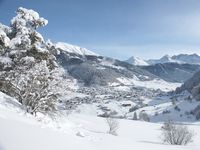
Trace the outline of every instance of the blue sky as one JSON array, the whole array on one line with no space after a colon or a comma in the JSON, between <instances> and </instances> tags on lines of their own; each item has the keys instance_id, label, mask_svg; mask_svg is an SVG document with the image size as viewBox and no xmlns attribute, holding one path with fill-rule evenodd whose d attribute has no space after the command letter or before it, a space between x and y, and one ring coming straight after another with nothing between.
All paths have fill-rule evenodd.
<instances>
[{"instance_id":1,"label":"blue sky","mask_svg":"<svg viewBox=\"0 0 200 150\"><path fill-rule=\"evenodd\" d=\"M61 41L81 46L103 55L121 59L123 60L133 55L147 59L148 58L158 58L165 54L192 53L196 53L200 54L200 0L0 0L0 22L9 25L11 19L15 14L15 10L20 6L36 10L43 17L49 20L49 24L45 27L40 29L40 31L46 39L50 39L55 42L57 41Z\"/></svg>"}]
</instances>

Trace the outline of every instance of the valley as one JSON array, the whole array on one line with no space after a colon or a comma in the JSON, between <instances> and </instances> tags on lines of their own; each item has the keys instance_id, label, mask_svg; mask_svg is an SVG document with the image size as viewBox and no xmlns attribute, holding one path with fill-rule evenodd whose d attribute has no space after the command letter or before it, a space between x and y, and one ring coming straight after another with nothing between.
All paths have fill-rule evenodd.
<instances>
[{"instance_id":1,"label":"valley","mask_svg":"<svg viewBox=\"0 0 200 150\"><path fill-rule=\"evenodd\" d=\"M119 150L123 149L160 150L199 150L200 130L200 56L196 54L182 54L171 56L166 55L160 59L152 59L146 60L133 56L127 61L120 60L98 54L88 49L62 42L52 42L44 39L37 29L48 24L48 20L40 17L38 13L33 10L20 7L16 10L16 15L11 21L10 26L0 24L0 150L64 150L68 149L79 150L83 149L92 150L112 149ZM181 133L195 133L190 135L192 139L188 145L173 142L169 143L164 138L163 131L168 121L175 122L166 127L178 130L178 139L182 138Z\"/></svg>"}]
</instances>

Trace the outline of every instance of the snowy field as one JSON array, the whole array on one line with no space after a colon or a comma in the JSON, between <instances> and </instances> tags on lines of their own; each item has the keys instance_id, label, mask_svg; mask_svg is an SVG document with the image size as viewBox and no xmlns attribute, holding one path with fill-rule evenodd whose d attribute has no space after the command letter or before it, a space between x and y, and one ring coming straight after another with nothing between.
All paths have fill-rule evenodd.
<instances>
[{"instance_id":1,"label":"snowy field","mask_svg":"<svg viewBox=\"0 0 200 150\"><path fill-rule=\"evenodd\" d=\"M200 144L200 124L197 123L188 125L190 129L195 131L196 135L193 142L186 146L175 146L163 144L161 138L161 129L160 131L161 124L157 123L150 123L138 121L126 120L119 120L120 124L118 132L118 136L109 135L107 132L108 131L108 127L104 119L94 116L87 115L73 114L68 116L62 116L54 121L52 121L46 117L39 117L35 118L32 116L24 113L24 111L19 108L17 102L1 93L0 98L0 150L64 150L68 149L73 150L80 150L84 149L91 150L109 150L111 149L120 150L124 149L129 150L135 149L146 150L148 147L148 150L199 150Z\"/></svg>"},{"instance_id":2,"label":"snowy field","mask_svg":"<svg viewBox=\"0 0 200 150\"><path fill-rule=\"evenodd\" d=\"M125 85L134 85L138 87L145 87L151 89L155 89L155 90L159 89L166 92L174 90L178 87L179 87L183 84L179 83L177 83L167 82L161 79L157 79L146 81L142 81L140 80L136 77L132 78L134 79L120 78L118 78L119 81Z\"/></svg>"}]
</instances>

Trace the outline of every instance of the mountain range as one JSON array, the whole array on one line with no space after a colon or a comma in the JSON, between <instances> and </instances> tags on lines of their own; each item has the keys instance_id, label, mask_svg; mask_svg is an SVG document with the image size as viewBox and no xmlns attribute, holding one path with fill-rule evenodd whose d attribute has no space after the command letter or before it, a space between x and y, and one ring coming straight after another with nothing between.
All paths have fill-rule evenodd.
<instances>
[{"instance_id":1,"label":"mountain range","mask_svg":"<svg viewBox=\"0 0 200 150\"><path fill-rule=\"evenodd\" d=\"M177 55L173 55L173 56L166 55L159 59L154 59L144 60L140 58L132 56L133 57L131 57L127 60L125 61L127 62L134 65L152 65L162 63L160 64L167 63L171 63L188 64L198 64L199 66L200 62L200 56L196 54L181 54Z\"/></svg>"},{"instance_id":2,"label":"mountain range","mask_svg":"<svg viewBox=\"0 0 200 150\"><path fill-rule=\"evenodd\" d=\"M137 79L141 80L145 80L162 79L168 82L177 82L182 83L191 77L194 73L200 69L200 67L198 64L198 59L200 63L200 56L195 54L191 55L185 54L175 55L171 57L167 56L167 55L158 60L150 60L146 61L141 59L137 57L132 57L127 61L122 61L115 59L99 55L87 49L65 43L56 43L55 48L61 52L57 56L58 60L63 67L67 70L69 74L80 81L86 85L108 85L109 83L113 83L124 84L117 79L122 78L133 79L133 77L137 77Z\"/></svg>"}]
</instances>

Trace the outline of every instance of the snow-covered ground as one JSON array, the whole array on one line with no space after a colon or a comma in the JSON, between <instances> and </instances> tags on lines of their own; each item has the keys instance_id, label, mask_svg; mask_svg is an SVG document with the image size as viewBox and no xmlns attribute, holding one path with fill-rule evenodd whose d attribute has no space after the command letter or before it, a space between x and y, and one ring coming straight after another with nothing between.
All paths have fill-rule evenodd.
<instances>
[{"instance_id":1,"label":"snow-covered ground","mask_svg":"<svg viewBox=\"0 0 200 150\"><path fill-rule=\"evenodd\" d=\"M199 150L200 144L199 142L200 138L200 128L199 124L192 124L188 125L190 129L194 130L196 134L194 142L186 146L175 146L164 144L162 143L160 135L161 135L161 129L160 131L161 124L157 123L150 123L138 121L126 120L119 120L120 124L118 132L118 136L115 136L107 134L108 127L104 119L95 116L75 113L71 115L67 116L62 116L53 121L46 117L39 117L35 118L32 116L24 113L24 112L17 102L11 98L1 93L0 94L0 150L56 150L54 149L64 150L68 149L73 150L80 150L84 149L91 150L108 150L112 149L119 150L123 149L130 150L134 149L147 150Z\"/></svg>"},{"instance_id":2,"label":"snow-covered ground","mask_svg":"<svg viewBox=\"0 0 200 150\"><path fill-rule=\"evenodd\" d=\"M157 79L146 81L142 81L138 79L137 78L137 77L132 78L134 79L122 78L118 78L119 81L125 85L132 85L140 87L143 87L151 89L155 89L155 90L159 89L166 92L171 91L176 89L176 88L181 86L181 83L174 83L165 81L161 79Z\"/></svg>"}]
</instances>

